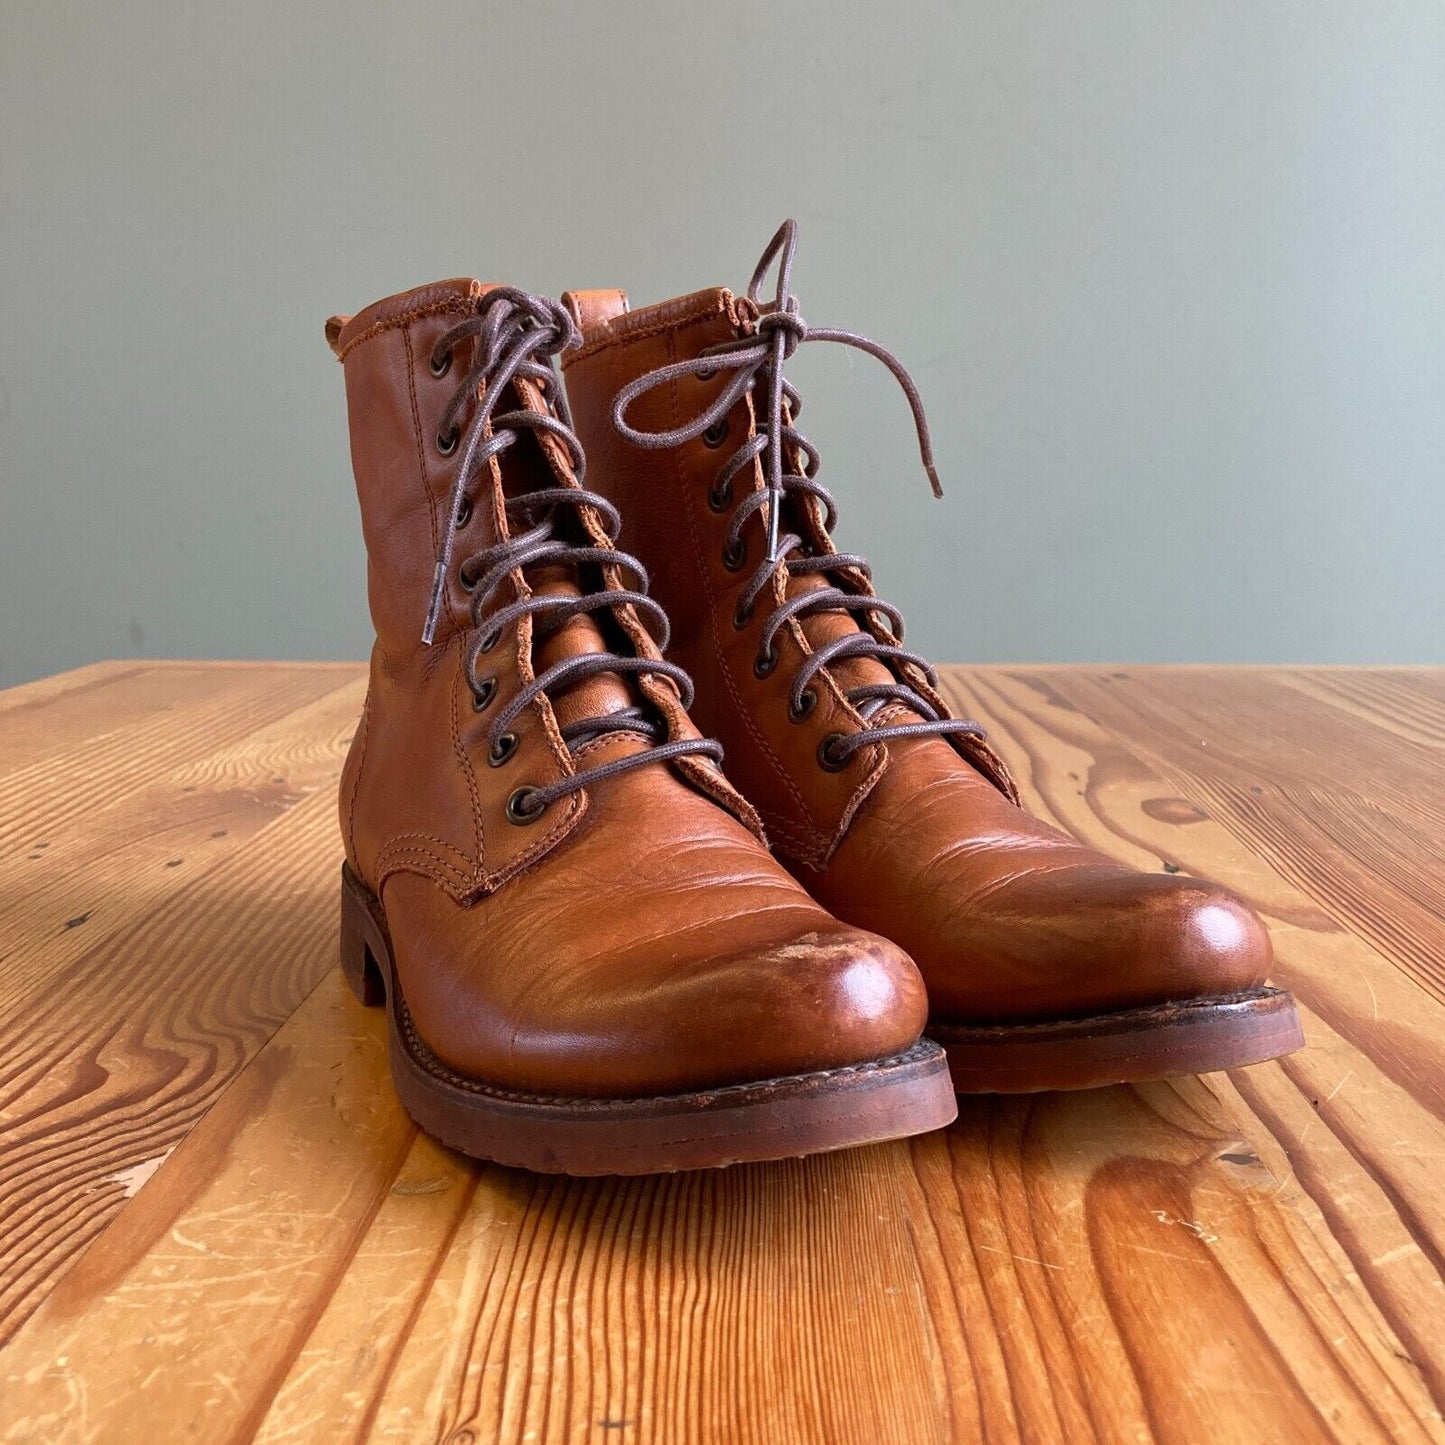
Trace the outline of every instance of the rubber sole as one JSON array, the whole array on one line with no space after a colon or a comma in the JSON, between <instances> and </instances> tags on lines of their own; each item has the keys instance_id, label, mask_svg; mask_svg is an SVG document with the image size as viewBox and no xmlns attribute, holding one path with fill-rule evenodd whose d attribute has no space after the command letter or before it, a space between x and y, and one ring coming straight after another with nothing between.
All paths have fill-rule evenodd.
<instances>
[{"instance_id":1,"label":"rubber sole","mask_svg":"<svg viewBox=\"0 0 1445 1445\"><path fill-rule=\"evenodd\" d=\"M942 1047L925 1039L900 1055L838 1068L680 1094L634 1098L550 1097L520 1092L461 1075L435 1056L416 1030L395 974L389 935L379 901L343 865L340 966L349 985L362 1004L387 1007L389 1062L398 1097L418 1126L447 1145L473 1157L541 1172L580 1175L632 1175L726 1166L735 1163L796 1157L910 1136L945 1126L957 1116L957 1105Z\"/></svg>"},{"instance_id":2,"label":"rubber sole","mask_svg":"<svg viewBox=\"0 0 1445 1445\"><path fill-rule=\"evenodd\" d=\"M932 1021L926 1033L945 1047L955 1090L961 1094L1071 1090L1144 1081L1236 1068L1269 1060L1302 1048L1304 1041L1293 996L1284 990L1266 987L1244 993L1189 1000L1077 1019L1012 1025L973 1025Z\"/></svg>"}]
</instances>

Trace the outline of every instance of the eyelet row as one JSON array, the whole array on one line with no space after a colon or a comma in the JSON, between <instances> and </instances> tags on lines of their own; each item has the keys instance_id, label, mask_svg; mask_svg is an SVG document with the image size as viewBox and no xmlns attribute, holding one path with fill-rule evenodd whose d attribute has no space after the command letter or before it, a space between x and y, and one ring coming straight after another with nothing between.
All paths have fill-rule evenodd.
<instances>
[{"instance_id":1,"label":"eyelet row","mask_svg":"<svg viewBox=\"0 0 1445 1445\"><path fill-rule=\"evenodd\" d=\"M509 822L517 826L526 826L538 820L546 810L545 806L534 806L532 802L539 790L535 786L525 785L514 790L507 799L505 810ZM517 752L521 741L515 733L507 732L498 737L488 751L487 764L494 768L506 765ZM473 689L473 710L478 713L485 711L495 699L499 687L495 677L486 677ZM436 436L435 443L440 456L449 457L455 453L460 439L459 430L454 426ZM439 354L433 353L429 359L429 369L433 377L440 379L449 373L453 360L453 352L449 349ZM465 528L473 515L472 499L464 495L460 500L454 520L455 528ZM494 633L483 638L478 649L481 653L491 652L499 639L499 634ZM473 592L480 579L467 577L463 571L459 576L464 590Z\"/></svg>"},{"instance_id":2,"label":"eyelet row","mask_svg":"<svg viewBox=\"0 0 1445 1445\"><path fill-rule=\"evenodd\" d=\"M839 758L836 754L837 745L844 740L844 733L830 733L820 744L817 753L818 765L828 772L841 772L848 764L850 755ZM815 709L818 699L817 691L810 687L804 689L795 708L790 698L788 710L789 720L795 724L803 722ZM758 653L753 666L754 676L761 680L770 676L777 667L779 656L776 645ZM744 606L740 598L734 610L733 623L735 630L742 631L752 621L754 606ZM730 570L737 570L743 560L725 548L723 555L724 564ZM745 557L745 547L740 550Z\"/></svg>"}]
</instances>

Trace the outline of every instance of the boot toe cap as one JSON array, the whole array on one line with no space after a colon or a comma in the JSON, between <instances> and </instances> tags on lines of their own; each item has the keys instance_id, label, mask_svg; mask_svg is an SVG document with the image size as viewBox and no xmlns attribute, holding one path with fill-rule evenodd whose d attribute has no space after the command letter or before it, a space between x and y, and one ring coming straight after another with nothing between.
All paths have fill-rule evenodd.
<instances>
[{"instance_id":1,"label":"boot toe cap","mask_svg":"<svg viewBox=\"0 0 1445 1445\"><path fill-rule=\"evenodd\" d=\"M630 987L593 996L584 1006L568 1000L569 990L534 992L512 1040L508 1064L530 1078L545 1078L558 1093L615 1096L671 1095L848 1067L898 1054L918 1041L927 1019L927 999L921 978L908 956L888 941L856 930L797 934L771 945L679 963L675 958L656 972L641 963Z\"/></svg>"},{"instance_id":2,"label":"boot toe cap","mask_svg":"<svg viewBox=\"0 0 1445 1445\"><path fill-rule=\"evenodd\" d=\"M715 1020L737 1038L739 1054L757 1061L767 1057L775 1074L796 1073L842 1066L895 1055L917 1042L926 1022L928 1007L923 981L910 958L893 943L862 930L840 929L810 933L738 962L738 978L712 993L711 1011Z\"/></svg>"},{"instance_id":3,"label":"boot toe cap","mask_svg":"<svg viewBox=\"0 0 1445 1445\"><path fill-rule=\"evenodd\" d=\"M1021 877L957 914L946 959L937 953L923 962L936 1011L992 1020L1061 1018L1238 994L1259 988L1269 973L1273 957L1269 934L1256 914L1233 893L1199 879L1148 874L1113 866L1076 868Z\"/></svg>"},{"instance_id":4,"label":"boot toe cap","mask_svg":"<svg viewBox=\"0 0 1445 1445\"><path fill-rule=\"evenodd\" d=\"M1164 893L1157 930L1157 974L1151 991L1174 998L1215 996L1244 992L1261 986L1273 962L1271 939L1261 920L1242 900L1226 890L1209 885L1193 885Z\"/></svg>"},{"instance_id":5,"label":"boot toe cap","mask_svg":"<svg viewBox=\"0 0 1445 1445\"><path fill-rule=\"evenodd\" d=\"M484 910L460 910L421 881L399 876L388 890L388 913L398 945L397 963L413 1022L422 1040L449 1067L473 1079L534 1094L585 1097L641 1097L692 1092L861 1064L902 1053L920 1038L929 1011L922 977L905 951L880 936L844 925L793 892L765 907L688 922L684 911L672 928L606 930L604 939L580 926L559 930L543 953L534 931L482 927Z\"/></svg>"}]
</instances>

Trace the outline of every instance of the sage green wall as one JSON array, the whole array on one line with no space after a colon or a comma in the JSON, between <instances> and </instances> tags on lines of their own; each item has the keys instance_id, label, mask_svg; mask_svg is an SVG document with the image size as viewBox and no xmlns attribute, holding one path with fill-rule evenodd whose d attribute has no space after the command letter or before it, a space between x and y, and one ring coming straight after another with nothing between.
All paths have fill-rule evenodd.
<instances>
[{"instance_id":1,"label":"sage green wall","mask_svg":"<svg viewBox=\"0 0 1445 1445\"><path fill-rule=\"evenodd\" d=\"M903 399L868 359L806 347L794 367L844 518L840 541L872 553L884 592L905 607L914 639L940 659L1440 660L1445 649L1445 9L1436 1L1301 0L894 3L600 4L128 3L0 2L0 685L111 655L361 657L368 643L363 566L345 438L340 374L322 342L324 317L436 277L471 271L543 291L622 283L641 302L717 282L739 285L784 214L803 225L796 285L809 321L861 330L906 358L929 405L948 499L935 504L914 461Z\"/></svg>"}]
</instances>

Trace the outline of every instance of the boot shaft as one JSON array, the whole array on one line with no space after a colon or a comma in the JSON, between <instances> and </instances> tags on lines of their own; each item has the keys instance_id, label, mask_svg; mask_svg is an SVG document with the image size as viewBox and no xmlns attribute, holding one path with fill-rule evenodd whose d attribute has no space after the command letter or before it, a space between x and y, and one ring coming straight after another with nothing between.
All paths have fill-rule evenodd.
<instances>
[{"instance_id":1,"label":"boot shaft","mask_svg":"<svg viewBox=\"0 0 1445 1445\"><path fill-rule=\"evenodd\" d=\"M570 324L553 303L469 279L411 290L327 323L327 337L345 372L352 456L367 552L370 608L376 630L366 710L342 776L341 811L349 862L365 884L378 893L391 872L419 872L460 901L488 894L553 851L598 800L588 782L600 782L605 823L623 818L644 786L629 774L652 758L755 829L756 818L709 760L718 748L700 737L684 710L685 675L664 662L628 597L627 560L609 546L613 521L581 491L582 456L555 401L555 378L542 358L556 350Z\"/></svg>"},{"instance_id":2,"label":"boot shaft","mask_svg":"<svg viewBox=\"0 0 1445 1445\"><path fill-rule=\"evenodd\" d=\"M388 657L400 660L420 646L455 473L455 456L447 452L440 432L443 414L454 392L459 369L469 363L471 342L445 365L433 364L437 342L493 288L474 280L456 279L422 287L379 301L352 317L335 316L326 324L327 339L344 369L351 453L367 553L369 605L379 645ZM444 648L464 625L469 601L456 577L450 578L434 644ZM496 540L490 517L477 517Z\"/></svg>"}]
</instances>

